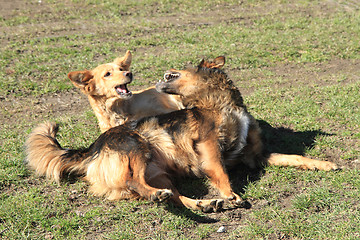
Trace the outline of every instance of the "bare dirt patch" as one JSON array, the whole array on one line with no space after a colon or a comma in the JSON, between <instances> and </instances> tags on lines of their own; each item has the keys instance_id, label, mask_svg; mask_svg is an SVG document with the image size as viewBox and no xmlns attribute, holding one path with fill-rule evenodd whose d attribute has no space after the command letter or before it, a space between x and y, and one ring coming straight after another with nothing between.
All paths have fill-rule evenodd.
<instances>
[{"instance_id":1,"label":"bare dirt patch","mask_svg":"<svg viewBox=\"0 0 360 240\"><path fill-rule=\"evenodd\" d=\"M313 63L297 64L291 63L251 70L235 69L230 69L229 74L232 78L237 80L242 93L245 96L252 94L256 90L256 86L253 86L255 82L260 84L265 79L273 78L276 79L282 79L268 87L274 87L275 89L282 88L287 89L285 88L300 86L329 86L338 82L342 75L341 83L345 85L349 83L360 82L360 60L336 59L329 60L331 61L320 63Z\"/></svg>"},{"instance_id":2,"label":"bare dirt patch","mask_svg":"<svg viewBox=\"0 0 360 240\"><path fill-rule=\"evenodd\" d=\"M8 96L0 98L0 108L5 113L0 115L0 124L15 125L26 120L43 121L48 118L54 118L64 116L70 116L85 112L90 106L86 97L76 90L73 90L65 92L54 93L38 96Z\"/></svg>"},{"instance_id":3,"label":"bare dirt patch","mask_svg":"<svg viewBox=\"0 0 360 240\"><path fill-rule=\"evenodd\" d=\"M254 81L261 83L262 79L277 78L284 80L275 83L271 88L286 88L300 85L321 86L328 86L339 80L339 74L344 74L342 81L344 85L360 81L360 60L333 59L327 62L319 63L296 64L292 63L252 70L248 70L233 68L226 69L230 76L240 88L246 101L246 97L251 95L257 88L253 85ZM0 96L0 126L14 127L20 123L28 122L25 128L32 128L36 123L63 116L75 116L90 109L87 98L77 90L72 90L38 96L17 96L12 93L6 96ZM27 24L17 27L18 35L8 32L14 29L10 26L0 27L5 34L0 36L0 43L4 45L23 34L32 35L36 38L43 37L65 36L77 32L81 34L87 34L96 31L106 31L115 25L104 25L93 26L89 23L70 20L66 21L55 21ZM256 17L247 15L248 11L240 6L236 7L223 6L215 11L211 11L211 19L206 14L200 15L161 17L162 18L153 17L148 20L160 23L170 23L175 26L210 25L217 21L228 22L238 22L245 25L251 25ZM304 148L313 146L315 137L319 132L298 133L286 128L274 128L265 122L260 122L265 132L264 138L267 145L267 150L288 153L304 154ZM197 224L213 224L214 230L223 225L220 219L228 219L226 227L228 233L236 229L244 219L248 218L248 212L252 209L259 209L270 204L265 200L259 200L253 199L251 203L251 209L237 209L220 213L213 213L204 218L188 213L188 217L195 220ZM1 1L0 6L0 16L5 19L14 16L22 16L29 17L33 14L45 15L51 12L46 5L37 1L19 1L5 2ZM262 172L254 171L244 168L230 173L236 192L244 192L244 188L251 181L256 181L262 176ZM69 188L71 201L80 207L77 214L82 215L86 210L87 196L82 192L78 192L70 186ZM178 184L180 189L186 195L206 198L218 195L214 189L195 192L189 192L185 187L181 189L181 185L187 185L179 180ZM293 197L292 193L280 196L279 205L285 208L290 208ZM341 149L331 149L326 152L326 159L339 159L341 155ZM214 233L206 238L211 239L221 239L225 235L221 233ZM151 50L159 55L165 52L165 48L156 46ZM53 187L44 189L45 194L52 195L57 193ZM92 238L99 233L99 229L89 230L88 237ZM323 11L316 14L325 14L333 11L329 4L326 9L320 7ZM358 167L360 162L349 161L346 167ZM289 138L294 139L291 148L284 147ZM260 8L255 10L259 14L267 14L267 9ZM15 194L17 190L9 186L6 191L10 194ZM200 189L207 189L201 180L196 180ZM38 181L29 180L28 184L40 185ZM146 53L146 49L139 48L137 54ZM335 126L334 131L341 131L343 126ZM159 226L162 222L155 222L153 228ZM240 10L244 17L236 17ZM298 186L294 191L300 190L303 186ZM109 207L113 207L111 203L105 203ZM167 29L158 29L155 31L164 31ZM133 87L132 90L136 90L141 87ZM350 144L357 145L358 140Z\"/></svg>"}]
</instances>

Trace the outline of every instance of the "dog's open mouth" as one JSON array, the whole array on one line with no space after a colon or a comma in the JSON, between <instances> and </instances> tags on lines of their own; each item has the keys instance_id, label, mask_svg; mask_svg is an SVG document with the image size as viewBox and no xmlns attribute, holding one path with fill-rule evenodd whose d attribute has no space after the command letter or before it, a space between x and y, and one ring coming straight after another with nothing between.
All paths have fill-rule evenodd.
<instances>
[{"instance_id":1,"label":"dog's open mouth","mask_svg":"<svg viewBox=\"0 0 360 240\"><path fill-rule=\"evenodd\" d=\"M119 85L115 87L115 91L121 96L125 97L129 97L132 96L132 92L128 90L127 85L128 84L123 84Z\"/></svg>"},{"instance_id":2,"label":"dog's open mouth","mask_svg":"<svg viewBox=\"0 0 360 240\"><path fill-rule=\"evenodd\" d=\"M180 73L172 72L167 72L164 74L164 78L165 82L167 82L175 79L180 77Z\"/></svg>"},{"instance_id":3,"label":"dog's open mouth","mask_svg":"<svg viewBox=\"0 0 360 240\"><path fill-rule=\"evenodd\" d=\"M159 81L156 85L156 90L159 92L170 94L177 94L176 83L171 82L181 77L181 73L173 71L166 71L164 75L164 81L160 80Z\"/></svg>"}]
</instances>

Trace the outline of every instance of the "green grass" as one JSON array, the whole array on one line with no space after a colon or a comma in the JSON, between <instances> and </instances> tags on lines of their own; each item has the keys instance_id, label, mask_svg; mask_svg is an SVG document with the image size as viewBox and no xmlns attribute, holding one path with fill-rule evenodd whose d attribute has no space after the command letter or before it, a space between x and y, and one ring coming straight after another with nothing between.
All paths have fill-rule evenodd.
<instances>
[{"instance_id":1,"label":"green grass","mask_svg":"<svg viewBox=\"0 0 360 240\"><path fill-rule=\"evenodd\" d=\"M355 199L359 197L360 182L358 178L353 178L359 174L359 170L350 170L345 172L325 173L309 173L305 175L299 174L296 170L292 170L285 173L279 173L277 169L268 169L269 172L275 172L277 173L256 186L251 185L247 191L247 194L259 199L264 199L266 205L260 210L253 211L246 223L249 224L233 236L242 237L246 236L250 239L253 238L269 236L280 233L288 237L298 239L308 239L316 237L322 239L328 238L335 239L343 238L348 239L356 239L359 235L358 229L359 217L359 203ZM272 186L274 182L279 182L280 178L283 183L286 178L286 183L280 188ZM288 203L289 205L284 208L282 200L284 194L290 199Z\"/></svg>"},{"instance_id":2,"label":"green grass","mask_svg":"<svg viewBox=\"0 0 360 240\"><path fill-rule=\"evenodd\" d=\"M20 5L13 13L10 9L0 17L0 125L0 239L84 239L89 238L118 239L265 239L279 238L300 239L356 239L360 237L359 191L360 119L359 104L360 94L360 6L354 1L279 1L236 1L153 0L131 1L68 0L64 1L43 0L41 4L35 1ZM87 193L87 185L83 181L67 182L57 185L33 174L23 163L25 155L23 145L27 135L38 123L50 120L60 123L59 142L63 147L74 148L89 146L100 133L94 115L84 99L66 99L74 88L66 76L69 71L90 69L124 54L128 48L133 52L133 63L131 67L135 77L133 85L139 89L152 85L170 68L182 68L188 63L196 64L202 57L211 58L221 55L226 55L225 70L244 94L244 98L249 110L261 123L268 150L302 154L319 159L331 160L344 167L343 171L333 172L300 171L292 168L268 167L261 175L239 168L240 177L233 187L252 203L252 208L235 210L208 215L165 204L158 205L147 201L127 201L111 202ZM186 180L179 188L190 196L199 194L199 188L209 184L204 180ZM220 226L226 226L226 233L215 233Z\"/></svg>"}]
</instances>

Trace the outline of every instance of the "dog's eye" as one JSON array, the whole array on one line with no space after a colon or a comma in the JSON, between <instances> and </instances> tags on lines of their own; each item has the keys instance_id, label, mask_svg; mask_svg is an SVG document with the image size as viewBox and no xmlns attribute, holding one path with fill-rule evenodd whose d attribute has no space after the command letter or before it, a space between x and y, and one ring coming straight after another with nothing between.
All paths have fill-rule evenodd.
<instances>
[{"instance_id":1,"label":"dog's eye","mask_svg":"<svg viewBox=\"0 0 360 240\"><path fill-rule=\"evenodd\" d=\"M112 75L110 74L112 73L108 72L104 75L104 77L108 77Z\"/></svg>"},{"instance_id":2,"label":"dog's eye","mask_svg":"<svg viewBox=\"0 0 360 240\"><path fill-rule=\"evenodd\" d=\"M124 69L120 67L119 69L120 71L124 71Z\"/></svg>"}]
</instances>

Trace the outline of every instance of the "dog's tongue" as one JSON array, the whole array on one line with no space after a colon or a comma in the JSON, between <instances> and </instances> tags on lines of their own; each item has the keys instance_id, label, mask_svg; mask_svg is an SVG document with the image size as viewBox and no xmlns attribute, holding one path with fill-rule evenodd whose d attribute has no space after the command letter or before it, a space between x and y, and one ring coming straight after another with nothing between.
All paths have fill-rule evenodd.
<instances>
[{"instance_id":1,"label":"dog's tongue","mask_svg":"<svg viewBox=\"0 0 360 240\"><path fill-rule=\"evenodd\" d=\"M121 85L116 88L119 93L129 93L129 90L128 90L126 85Z\"/></svg>"}]
</instances>

